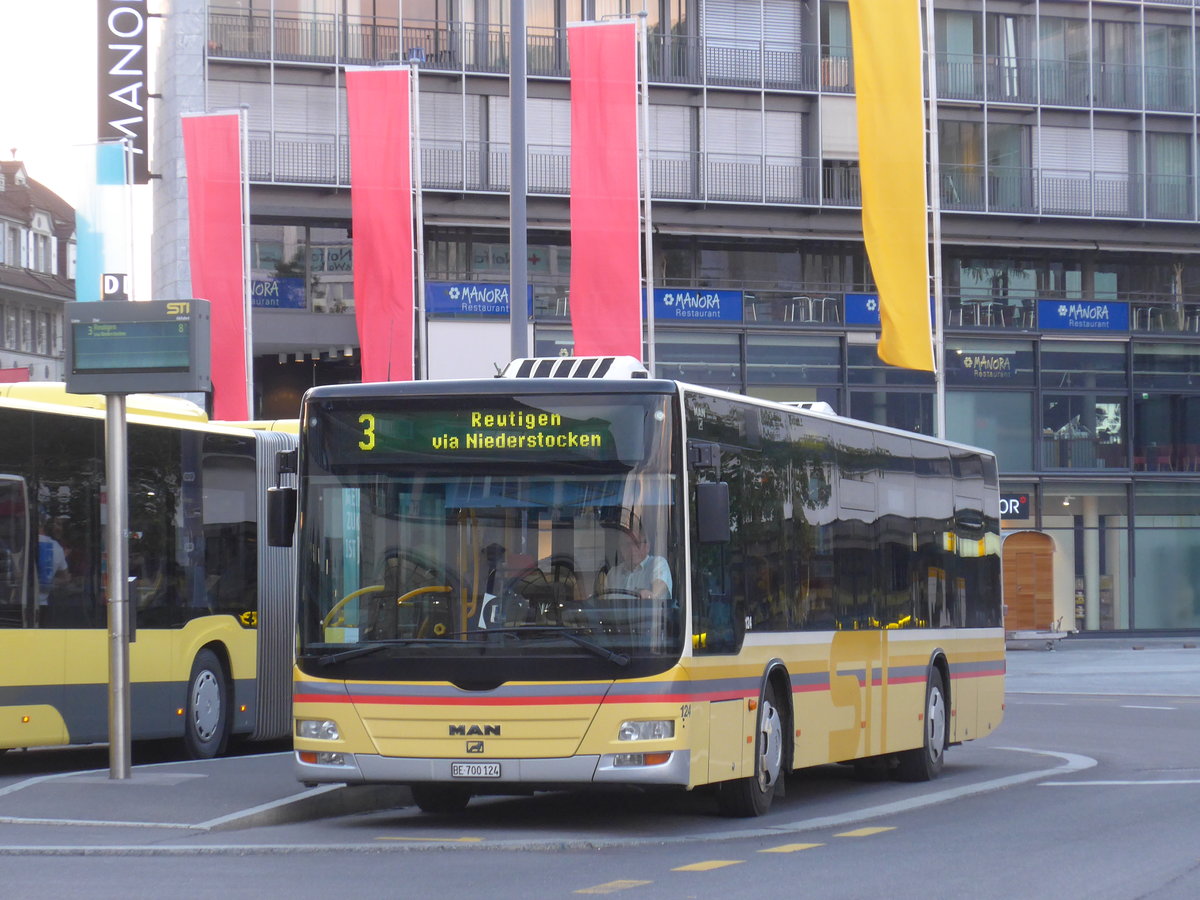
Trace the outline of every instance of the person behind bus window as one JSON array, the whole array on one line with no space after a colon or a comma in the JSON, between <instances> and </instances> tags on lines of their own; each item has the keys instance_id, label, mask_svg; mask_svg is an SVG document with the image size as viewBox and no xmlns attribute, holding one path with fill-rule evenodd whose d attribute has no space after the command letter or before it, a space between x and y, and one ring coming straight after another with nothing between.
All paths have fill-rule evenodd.
<instances>
[{"instance_id":1,"label":"person behind bus window","mask_svg":"<svg viewBox=\"0 0 1200 900\"><path fill-rule=\"evenodd\" d=\"M46 519L41 519L39 526L37 568L39 591L39 604L44 606L48 603L52 589L57 585L64 583L69 577L66 555L62 544L48 533Z\"/></svg>"},{"instance_id":2,"label":"person behind bus window","mask_svg":"<svg viewBox=\"0 0 1200 900\"><path fill-rule=\"evenodd\" d=\"M651 553L649 543L638 516L631 511L623 511L618 521L605 524L617 534L617 557L615 565L611 566L605 575L604 588L609 591L627 591L643 599L667 599L671 597L673 589L671 573L665 558Z\"/></svg>"}]
</instances>

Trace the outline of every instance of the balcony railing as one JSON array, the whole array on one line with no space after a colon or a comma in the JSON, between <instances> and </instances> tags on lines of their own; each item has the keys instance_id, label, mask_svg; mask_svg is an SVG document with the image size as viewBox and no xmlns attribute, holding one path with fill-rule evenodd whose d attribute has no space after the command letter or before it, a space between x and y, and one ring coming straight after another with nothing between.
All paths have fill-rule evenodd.
<instances>
[{"instance_id":1,"label":"balcony railing","mask_svg":"<svg viewBox=\"0 0 1200 900\"><path fill-rule=\"evenodd\" d=\"M1166 175L1114 172L1094 172L1046 168L961 165L941 163L941 203L945 210L982 212L1192 221L1196 219L1194 202L1195 180L1191 175Z\"/></svg>"},{"instance_id":2,"label":"balcony railing","mask_svg":"<svg viewBox=\"0 0 1200 900\"><path fill-rule=\"evenodd\" d=\"M332 14L268 15L212 6L208 18L208 55L213 58L272 60L284 62L357 65L404 60L414 48L424 52L424 69L465 73L508 73L510 40L507 28L456 23L406 21L403 27L394 19ZM852 66L844 50L773 40L706 40L701 37L650 32L648 58L652 82L668 84L707 84L715 86L804 91L826 90L839 92L852 90ZM570 77L565 28L527 28L527 70L534 77Z\"/></svg>"},{"instance_id":3,"label":"balcony railing","mask_svg":"<svg viewBox=\"0 0 1200 900\"><path fill-rule=\"evenodd\" d=\"M1078 216L1196 222L1195 179L1191 176L1096 173L1016 167L989 167L942 163L940 200L945 211ZM651 155L651 196L663 200L788 205L852 207L862 205L858 169L853 166L832 168L811 157L654 150ZM249 143L250 178L257 182L348 186L350 179L348 138L288 132L251 131ZM424 185L427 190L504 193L509 189L510 149L508 143L425 139L421 148ZM567 195L570 189L570 147L533 144L528 147L529 192L536 194Z\"/></svg>"},{"instance_id":4,"label":"balcony railing","mask_svg":"<svg viewBox=\"0 0 1200 900\"><path fill-rule=\"evenodd\" d=\"M304 63L360 65L403 60L417 47L424 53L426 69L464 73L508 73L510 37L506 28L458 23L408 21L402 26L394 19L324 13L270 15L214 5L208 15L208 53L210 57ZM1195 72L1190 68L938 52L938 93L943 99L1176 112L1192 112L1195 100ZM762 39L719 39L651 31L647 50L652 83L816 92L853 92L853 65L848 48ZM565 28L534 28L527 30L527 69L534 77L569 77Z\"/></svg>"}]
</instances>

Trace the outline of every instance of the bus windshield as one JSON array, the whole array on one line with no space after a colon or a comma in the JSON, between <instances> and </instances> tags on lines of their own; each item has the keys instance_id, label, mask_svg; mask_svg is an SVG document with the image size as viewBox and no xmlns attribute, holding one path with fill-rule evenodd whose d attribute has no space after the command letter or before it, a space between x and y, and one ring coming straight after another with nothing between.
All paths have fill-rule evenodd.
<instances>
[{"instance_id":1,"label":"bus windshield","mask_svg":"<svg viewBox=\"0 0 1200 900\"><path fill-rule=\"evenodd\" d=\"M302 545L310 549L300 588L300 665L312 675L328 675L350 665L356 677L405 678L441 677L454 682L557 678L608 669L608 677L624 676L656 659L664 669L679 656L682 631L674 475L670 475L670 399L664 396L413 399L365 408L361 397L345 407L334 400L309 405L306 420L312 436L302 501Z\"/></svg>"}]
</instances>

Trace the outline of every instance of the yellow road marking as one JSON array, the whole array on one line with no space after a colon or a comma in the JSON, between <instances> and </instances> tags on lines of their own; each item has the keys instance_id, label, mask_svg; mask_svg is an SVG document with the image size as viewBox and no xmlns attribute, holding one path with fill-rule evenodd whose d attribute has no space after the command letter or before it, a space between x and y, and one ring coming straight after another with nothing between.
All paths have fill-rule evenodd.
<instances>
[{"instance_id":1,"label":"yellow road marking","mask_svg":"<svg viewBox=\"0 0 1200 900\"><path fill-rule=\"evenodd\" d=\"M574 893L583 894L607 894L635 887L647 885L653 882L645 880L618 880L587 888L575 890Z\"/></svg>"},{"instance_id":2,"label":"yellow road marking","mask_svg":"<svg viewBox=\"0 0 1200 900\"><path fill-rule=\"evenodd\" d=\"M836 837L862 837L869 836L888 831L895 830L895 827L865 827L834 835Z\"/></svg>"},{"instance_id":3,"label":"yellow road marking","mask_svg":"<svg viewBox=\"0 0 1200 900\"><path fill-rule=\"evenodd\" d=\"M771 848L767 848L757 851L761 853L788 853L821 847L825 845L821 843L793 843Z\"/></svg>"},{"instance_id":4,"label":"yellow road marking","mask_svg":"<svg viewBox=\"0 0 1200 900\"><path fill-rule=\"evenodd\" d=\"M743 860L710 860L686 865L674 868L672 871L706 871L734 865L744 862Z\"/></svg>"},{"instance_id":5,"label":"yellow road marking","mask_svg":"<svg viewBox=\"0 0 1200 900\"><path fill-rule=\"evenodd\" d=\"M420 842L459 843L465 843L482 842L484 839L480 837L461 837L457 838L425 837L386 836L376 837L377 840Z\"/></svg>"}]
</instances>

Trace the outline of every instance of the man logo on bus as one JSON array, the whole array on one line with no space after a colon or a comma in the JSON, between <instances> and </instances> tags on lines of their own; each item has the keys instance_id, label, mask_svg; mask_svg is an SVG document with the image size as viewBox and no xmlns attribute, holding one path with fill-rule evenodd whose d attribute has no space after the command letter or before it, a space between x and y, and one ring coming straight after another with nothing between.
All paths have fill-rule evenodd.
<instances>
[{"instance_id":1,"label":"man logo on bus","mask_svg":"<svg viewBox=\"0 0 1200 900\"><path fill-rule=\"evenodd\" d=\"M501 725L481 725L473 724L471 725L449 725L449 736L500 736L501 732Z\"/></svg>"}]
</instances>

